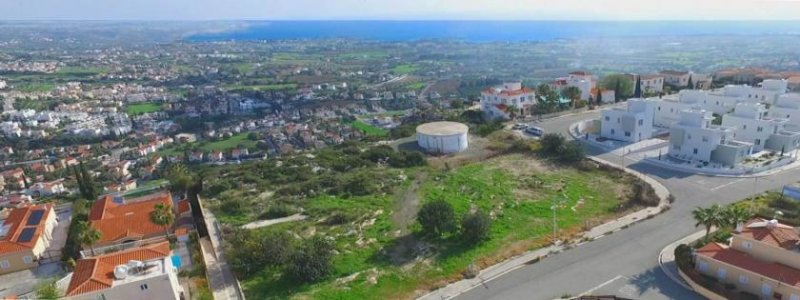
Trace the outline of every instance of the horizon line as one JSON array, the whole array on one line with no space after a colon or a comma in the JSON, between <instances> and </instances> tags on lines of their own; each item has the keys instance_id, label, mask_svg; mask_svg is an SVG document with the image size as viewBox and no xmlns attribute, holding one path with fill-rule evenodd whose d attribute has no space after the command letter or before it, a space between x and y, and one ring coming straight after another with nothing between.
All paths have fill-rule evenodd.
<instances>
[{"instance_id":1,"label":"horizon line","mask_svg":"<svg viewBox=\"0 0 800 300\"><path fill-rule=\"evenodd\" d=\"M236 19L71 19L67 18L61 19L56 18L52 19L0 19L0 22L184 22L188 23L193 22L796 22L800 23L800 16L796 19L562 19L558 18L548 19L356 19L280 19L250 19L246 18Z\"/></svg>"}]
</instances>

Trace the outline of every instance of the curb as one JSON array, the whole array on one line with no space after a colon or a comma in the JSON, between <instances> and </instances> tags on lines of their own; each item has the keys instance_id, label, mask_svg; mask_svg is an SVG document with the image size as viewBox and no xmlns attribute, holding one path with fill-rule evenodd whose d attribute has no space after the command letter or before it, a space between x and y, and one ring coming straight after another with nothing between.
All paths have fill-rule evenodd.
<instances>
[{"instance_id":1,"label":"curb","mask_svg":"<svg viewBox=\"0 0 800 300\"><path fill-rule=\"evenodd\" d=\"M665 255L673 255L674 250L678 245L683 244L687 244L695 241L703 237L706 231L698 231L683 238L679 240L673 242L664 247L660 252L658 257L658 261L659 267L664 274L676 283L690 291L695 291L676 273L678 272L673 272L665 265L666 263L675 262L674 256L665 258ZM677 271L677 266L675 266L675 271Z\"/></svg>"}]
</instances>

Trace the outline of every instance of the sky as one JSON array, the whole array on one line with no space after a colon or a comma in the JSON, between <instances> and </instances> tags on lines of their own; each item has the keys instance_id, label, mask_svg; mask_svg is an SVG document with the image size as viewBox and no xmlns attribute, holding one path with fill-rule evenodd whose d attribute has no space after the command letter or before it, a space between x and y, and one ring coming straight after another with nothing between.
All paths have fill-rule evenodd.
<instances>
[{"instance_id":1,"label":"sky","mask_svg":"<svg viewBox=\"0 0 800 300\"><path fill-rule=\"evenodd\" d=\"M0 20L800 20L800 0L1 0L0 5Z\"/></svg>"}]
</instances>

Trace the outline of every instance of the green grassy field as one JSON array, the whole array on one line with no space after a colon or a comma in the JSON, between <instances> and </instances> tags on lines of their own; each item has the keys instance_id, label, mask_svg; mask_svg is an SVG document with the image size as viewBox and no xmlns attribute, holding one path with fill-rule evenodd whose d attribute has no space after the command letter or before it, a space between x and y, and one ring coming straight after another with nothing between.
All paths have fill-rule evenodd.
<instances>
[{"instance_id":1,"label":"green grassy field","mask_svg":"<svg viewBox=\"0 0 800 300\"><path fill-rule=\"evenodd\" d=\"M148 102L139 103L127 105L126 112L130 115L136 115L155 112L162 111L163 109L162 105L158 103Z\"/></svg>"},{"instance_id":2,"label":"green grassy field","mask_svg":"<svg viewBox=\"0 0 800 300\"><path fill-rule=\"evenodd\" d=\"M60 67L56 73L57 75L64 76L90 76L108 72L108 68L98 67L92 67L70 66Z\"/></svg>"},{"instance_id":3,"label":"green grassy field","mask_svg":"<svg viewBox=\"0 0 800 300\"><path fill-rule=\"evenodd\" d=\"M372 125L365 123L361 121L356 121L351 123L351 126L359 130L363 131L366 135L383 137L387 135L388 131L384 129L376 127Z\"/></svg>"},{"instance_id":4,"label":"green grassy field","mask_svg":"<svg viewBox=\"0 0 800 300\"><path fill-rule=\"evenodd\" d=\"M629 190L629 178L607 173L596 169L580 170L571 167L555 168L543 166L530 156L520 155L506 155L483 162L471 164L451 170L435 170L428 167L408 171L409 178L421 173L428 174L415 192L421 202L442 199L452 204L459 217L475 207L493 216L491 239L475 246L465 244L457 233L436 241L428 241L418 245L433 245L438 254L398 260L394 258L394 249L404 242L394 234L398 229L393 221L394 199L401 199L411 184L409 179L399 186L394 195L372 195L346 199L330 196L319 196L304 201L303 207L310 218L302 222L286 223L257 230L263 233L269 231L314 232L319 235L336 237L337 254L333 261L334 272L329 278L318 283L299 285L280 276L277 270L266 270L241 282L249 299L411 299L415 291L432 289L443 282L457 278L472 262L484 267L509 257L548 244L553 233L551 205L557 203L559 238L565 239L583 230L585 224L594 224L620 214L616 209L626 198L624 193ZM352 223L334 226L326 226L317 221L338 212L342 212L359 217Z\"/></svg>"},{"instance_id":5,"label":"green grassy field","mask_svg":"<svg viewBox=\"0 0 800 300\"><path fill-rule=\"evenodd\" d=\"M54 89L56 85L54 83L34 82L29 83L16 84L16 90L23 92L48 92Z\"/></svg>"},{"instance_id":6,"label":"green grassy field","mask_svg":"<svg viewBox=\"0 0 800 300\"><path fill-rule=\"evenodd\" d=\"M232 136L228 138L222 140L211 142L201 144L199 148L205 151L212 151L214 150L223 151L223 152L237 147L240 145L246 148L251 149L255 148L257 141L247 139L248 133L241 133Z\"/></svg>"},{"instance_id":7,"label":"green grassy field","mask_svg":"<svg viewBox=\"0 0 800 300\"><path fill-rule=\"evenodd\" d=\"M391 69L391 72L398 75L402 75L412 73L416 71L417 71L417 67L413 65L409 64L400 64Z\"/></svg>"},{"instance_id":8,"label":"green grassy field","mask_svg":"<svg viewBox=\"0 0 800 300\"><path fill-rule=\"evenodd\" d=\"M421 82L415 82L406 85L406 88L414 90L421 90L425 88L426 84Z\"/></svg>"}]
</instances>

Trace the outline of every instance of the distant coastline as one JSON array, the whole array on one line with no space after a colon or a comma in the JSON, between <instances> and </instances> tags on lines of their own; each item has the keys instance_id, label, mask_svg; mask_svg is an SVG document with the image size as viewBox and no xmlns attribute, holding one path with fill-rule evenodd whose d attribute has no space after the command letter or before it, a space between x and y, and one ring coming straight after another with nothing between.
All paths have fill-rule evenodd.
<instances>
[{"instance_id":1,"label":"distant coastline","mask_svg":"<svg viewBox=\"0 0 800 300\"><path fill-rule=\"evenodd\" d=\"M743 35L800 35L800 21L247 21L244 28L229 31L209 33L201 33L188 36L186 41L268 40L346 38L386 41L406 41L436 39L452 39L476 42L513 41L539 41L559 39L590 38L607 38L657 36Z\"/></svg>"}]
</instances>

